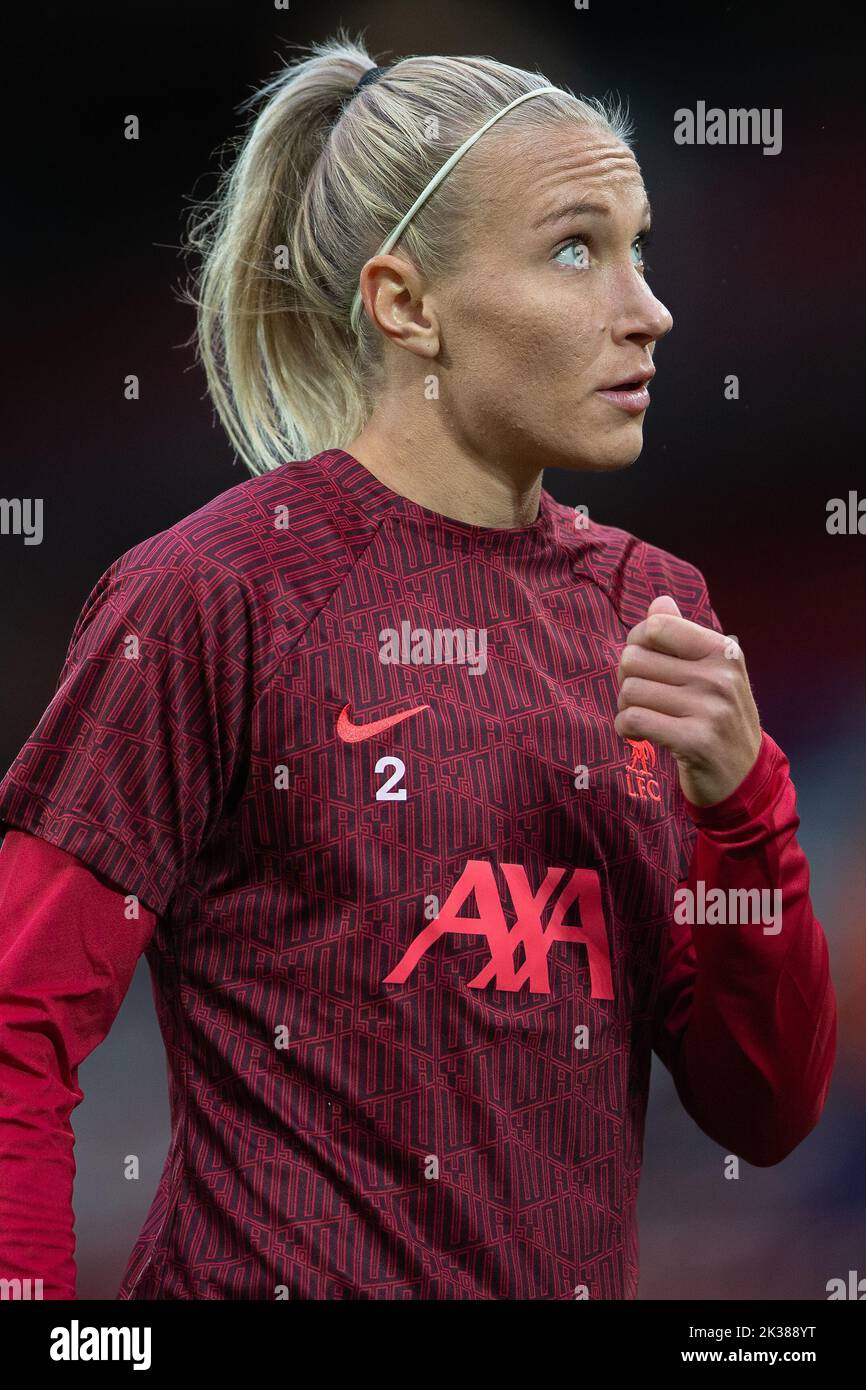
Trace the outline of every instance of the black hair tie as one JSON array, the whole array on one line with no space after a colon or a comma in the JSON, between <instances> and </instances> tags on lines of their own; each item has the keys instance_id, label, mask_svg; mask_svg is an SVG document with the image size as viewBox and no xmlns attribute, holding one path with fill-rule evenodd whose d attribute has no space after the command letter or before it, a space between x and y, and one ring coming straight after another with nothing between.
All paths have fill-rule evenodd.
<instances>
[{"instance_id":1,"label":"black hair tie","mask_svg":"<svg viewBox=\"0 0 866 1390\"><path fill-rule=\"evenodd\" d=\"M374 81L387 70L385 67L374 66L365 72L354 87L352 95L356 94L362 88L370 82Z\"/></svg>"}]
</instances>

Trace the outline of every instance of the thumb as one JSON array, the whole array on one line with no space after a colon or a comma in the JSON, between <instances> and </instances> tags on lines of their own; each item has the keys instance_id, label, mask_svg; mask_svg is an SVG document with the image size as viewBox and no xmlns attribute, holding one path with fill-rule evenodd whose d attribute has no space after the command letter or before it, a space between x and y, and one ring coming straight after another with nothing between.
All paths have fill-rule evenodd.
<instances>
[{"instance_id":1,"label":"thumb","mask_svg":"<svg viewBox=\"0 0 866 1390\"><path fill-rule=\"evenodd\" d=\"M672 614L676 616L682 616L678 607L672 596L668 595L662 595L653 599L647 610L647 617L659 613L665 613Z\"/></svg>"}]
</instances>

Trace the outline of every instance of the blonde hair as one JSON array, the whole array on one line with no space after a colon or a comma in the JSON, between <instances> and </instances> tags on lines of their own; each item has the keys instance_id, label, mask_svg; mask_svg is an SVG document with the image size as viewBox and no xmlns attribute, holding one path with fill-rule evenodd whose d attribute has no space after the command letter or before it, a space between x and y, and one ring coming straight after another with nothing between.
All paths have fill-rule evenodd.
<instances>
[{"instance_id":1,"label":"blonde hair","mask_svg":"<svg viewBox=\"0 0 866 1390\"><path fill-rule=\"evenodd\" d=\"M229 145L234 160L221 172L216 196L194 206L184 248L201 258L192 289L182 296L197 308L196 340L212 401L234 447L253 476L332 447L344 447L364 428L382 383L383 339L364 313L356 336L350 326L350 312L361 269L452 152L509 101L548 82L543 76L484 57L405 57L355 95L353 86L374 63L363 46L339 30L335 38L308 46L312 56L287 64L243 106L260 107L247 132ZM467 241L478 190L463 158L417 213L396 245L431 280L455 266ZM631 130L622 108L560 90L523 103L501 121L526 131L546 128L565 119L613 136L630 148ZM479 151L499 127L479 139Z\"/></svg>"}]
</instances>

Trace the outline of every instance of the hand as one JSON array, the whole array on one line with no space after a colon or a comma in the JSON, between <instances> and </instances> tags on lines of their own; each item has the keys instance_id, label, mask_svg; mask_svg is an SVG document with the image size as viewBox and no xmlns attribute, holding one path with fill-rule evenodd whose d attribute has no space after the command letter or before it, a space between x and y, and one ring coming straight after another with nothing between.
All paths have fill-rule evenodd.
<instances>
[{"instance_id":1,"label":"hand","mask_svg":"<svg viewBox=\"0 0 866 1390\"><path fill-rule=\"evenodd\" d=\"M620 690L614 727L620 736L645 740L669 748L677 761L681 787L687 799L699 806L711 806L725 799L742 782L757 760L762 740L759 716L746 671L744 657L735 639L683 618L672 596L657 596L648 607L646 618L629 631L617 673Z\"/></svg>"}]
</instances>

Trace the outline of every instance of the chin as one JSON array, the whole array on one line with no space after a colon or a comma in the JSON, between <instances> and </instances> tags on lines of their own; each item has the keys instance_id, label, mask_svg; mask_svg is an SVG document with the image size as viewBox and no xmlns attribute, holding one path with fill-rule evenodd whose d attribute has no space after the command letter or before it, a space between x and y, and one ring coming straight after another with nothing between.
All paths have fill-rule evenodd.
<instances>
[{"instance_id":1,"label":"chin","mask_svg":"<svg viewBox=\"0 0 866 1390\"><path fill-rule=\"evenodd\" d=\"M642 434L637 433L629 441L623 440L618 441L606 440L594 449L587 449L586 444L582 444L555 466L567 471L586 471L597 472L616 471L631 467L638 460L643 448Z\"/></svg>"}]
</instances>

